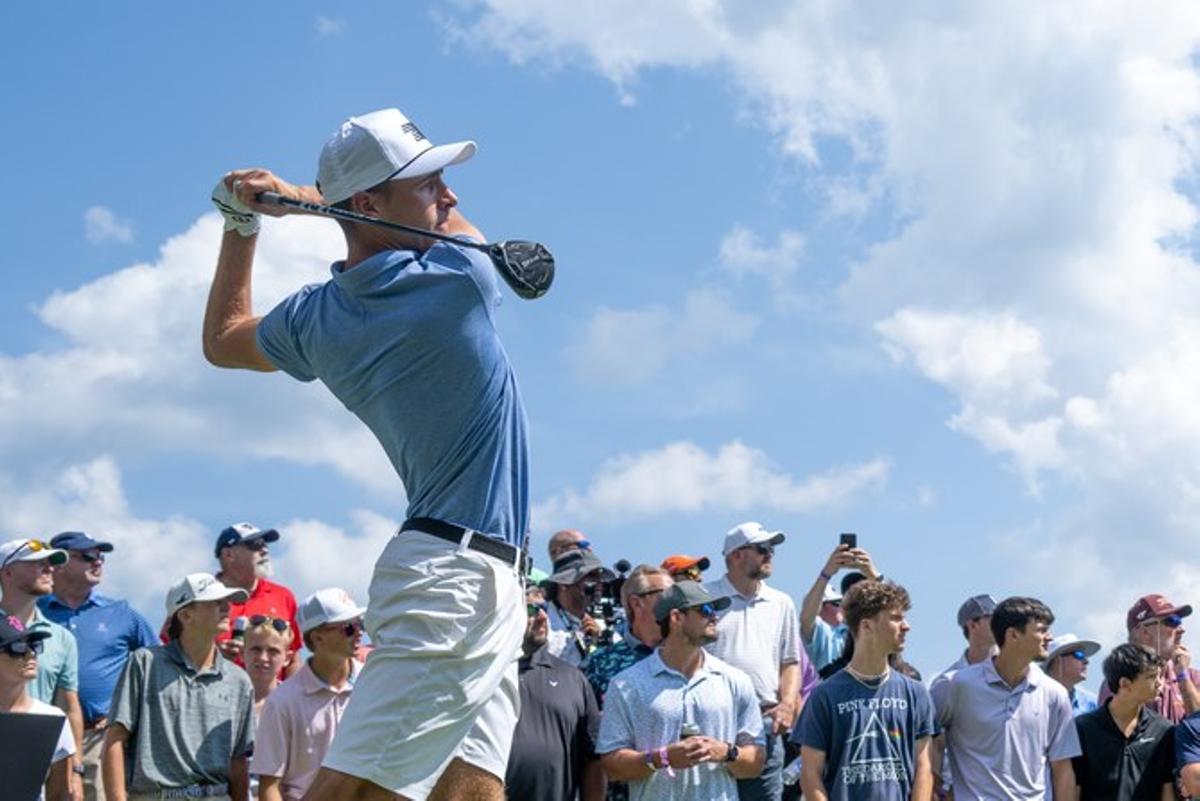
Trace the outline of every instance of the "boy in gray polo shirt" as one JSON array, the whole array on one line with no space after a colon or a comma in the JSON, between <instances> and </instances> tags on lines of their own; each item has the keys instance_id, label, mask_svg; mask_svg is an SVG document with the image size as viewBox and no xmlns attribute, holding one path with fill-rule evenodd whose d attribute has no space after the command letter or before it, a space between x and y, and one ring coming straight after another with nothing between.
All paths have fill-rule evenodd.
<instances>
[{"instance_id":1,"label":"boy in gray polo shirt","mask_svg":"<svg viewBox=\"0 0 1200 801\"><path fill-rule=\"evenodd\" d=\"M125 666L113 696L102 761L105 790L109 801L129 801L146 798L202 798L218 801L247 801L249 794L247 754L252 743L253 687L245 671L221 657L214 642L217 635L229 629L229 601L245 602L246 591L227 587L208 573L188 575L166 593L169 643L136 651Z\"/></svg>"},{"instance_id":2,"label":"boy in gray polo shirt","mask_svg":"<svg viewBox=\"0 0 1200 801\"><path fill-rule=\"evenodd\" d=\"M1053 613L1042 603L1034 598L1013 597L1000 602L992 613L991 627L1000 651L996 656L959 670L949 681L938 683L932 689L938 720L945 732L946 745L954 778L953 790L956 801L1003 799L1075 799L1075 780L1071 759L1081 753L1070 700L1064 687L1044 674L1034 661L1046 659ZM1047 764L1054 790L1046 786Z\"/></svg>"}]
</instances>

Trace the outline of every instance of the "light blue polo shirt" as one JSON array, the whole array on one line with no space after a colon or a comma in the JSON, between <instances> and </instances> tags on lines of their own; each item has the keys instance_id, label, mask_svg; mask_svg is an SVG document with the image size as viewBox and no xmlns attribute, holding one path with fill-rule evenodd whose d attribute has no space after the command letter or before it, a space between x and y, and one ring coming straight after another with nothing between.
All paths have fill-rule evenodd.
<instances>
[{"instance_id":1,"label":"light blue polo shirt","mask_svg":"<svg viewBox=\"0 0 1200 801\"><path fill-rule=\"evenodd\" d=\"M841 657L843 651L848 630L847 626L842 624L835 627L830 625L818 616L814 622L814 626L811 640L804 643L807 653L818 671Z\"/></svg>"},{"instance_id":2,"label":"light blue polo shirt","mask_svg":"<svg viewBox=\"0 0 1200 801\"><path fill-rule=\"evenodd\" d=\"M79 696L85 723L90 723L107 715L112 694L125 663L131 653L141 648L159 644L157 636L147 621L126 602L93 592L79 609L69 608L53 595L38 599L39 608L46 618L68 629L75 638L78 650L79 682Z\"/></svg>"},{"instance_id":3,"label":"light blue polo shirt","mask_svg":"<svg viewBox=\"0 0 1200 801\"><path fill-rule=\"evenodd\" d=\"M525 413L512 367L501 344L492 315L501 298L495 267L484 253L441 242L422 253L409 250L385 251L344 271L344 262L333 263L331 281L306 286L283 301L261 320L257 333L258 346L272 363L299 381L321 380L340 401L369 427L391 460L408 494L408 517L433 517L522 546L528 526L528 451Z\"/></svg>"},{"instance_id":4,"label":"light blue polo shirt","mask_svg":"<svg viewBox=\"0 0 1200 801\"><path fill-rule=\"evenodd\" d=\"M75 637L65 628L45 618L36 605L33 619L27 628L31 630L46 630L51 635L44 640L43 652L38 658L37 677L29 682L29 694L37 700L53 704L57 689L78 692L79 682L78 650Z\"/></svg>"},{"instance_id":5,"label":"light blue polo shirt","mask_svg":"<svg viewBox=\"0 0 1200 801\"><path fill-rule=\"evenodd\" d=\"M705 652L703 663L690 679L663 663L659 650L613 677L607 692L596 754L606 754L626 747L643 753L678 741L684 723L696 724L701 734L724 742L765 744L764 726L757 695L748 675ZM645 779L629 782L631 801L680 801L700 798L713 801L738 801L737 782L723 763L705 763L677 771L673 779L662 769Z\"/></svg>"}]
</instances>

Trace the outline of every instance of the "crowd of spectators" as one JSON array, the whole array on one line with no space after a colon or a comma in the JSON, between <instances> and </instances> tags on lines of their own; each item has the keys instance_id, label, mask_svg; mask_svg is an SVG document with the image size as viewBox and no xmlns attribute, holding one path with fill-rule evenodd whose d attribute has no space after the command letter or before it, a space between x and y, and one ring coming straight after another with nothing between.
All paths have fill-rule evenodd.
<instances>
[{"instance_id":1,"label":"crowd of spectators","mask_svg":"<svg viewBox=\"0 0 1200 801\"><path fill-rule=\"evenodd\" d=\"M507 797L524 801L838 799L1173 799L1200 796L1200 673L1192 667L1182 625L1193 609L1154 594L1135 600L1126 617L1127 639L1104 654L1099 696L1084 688L1089 666L1106 648L1070 633L1052 634L1055 614L1037 598L975 595L962 602L954 622L966 642L961 658L926 682L903 658L913 597L896 579L883 576L866 550L844 540L820 567L800 604L768 582L787 535L748 521L729 530L721 544L721 565L704 556L671 553L658 564L608 566L582 531L562 530L549 539L550 571L531 570L526 586L526 629L519 664L520 710L505 779ZM299 602L286 586L271 580L270 548L280 533L239 522L215 538L216 573L188 573L165 591L162 627L156 628L126 602L100 592L107 561L119 557L112 544L80 532L0 543L0 711L61 718L41 796L53 800L183 798L296 801L304 796L333 740L371 645L364 641L364 608L339 587L324 588Z\"/></svg>"}]
</instances>

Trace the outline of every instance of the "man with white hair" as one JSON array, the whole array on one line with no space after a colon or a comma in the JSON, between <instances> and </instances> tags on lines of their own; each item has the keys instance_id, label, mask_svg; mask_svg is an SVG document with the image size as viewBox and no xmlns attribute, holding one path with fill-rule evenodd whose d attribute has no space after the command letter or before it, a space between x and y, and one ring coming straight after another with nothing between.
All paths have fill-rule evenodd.
<instances>
[{"instance_id":1,"label":"man with white hair","mask_svg":"<svg viewBox=\"0 0 1200 801\"><path fill-rule=\"evenodd\" d=\"M248 754L252 747L254 692L248 674L221 656L214 639L230 629L230 601L245 602L246 590L228 587L208 573L194 573L172 586L166 594L168 644L141 649L131 656L119 680L112 700L102 759L105 792L109 801L172 798L202 798L214 801L247 801L249 794Z\"/></svg>"},{"instance_id":2,"label":"man with white hair","mask_svg":"<svg viewBox=\"0 0 1200 801\"><path fill-rule=\"evenodd\" d=\"M298 801L309 788L336 733L362 667L353 657L362 637L362 617L366 610L356 604L346 592L338 588L326 588L305 599L300 609L300 622L305 644L313 654L298 672L267 698L258 724L251 772L259 778L259 801Z\"/></svg>"},{"instance_id":3,"label":"man with white hair","mask_svg":"<svg viewBox=\"0 0 1200 801\"><path fill-rule=\"evenodd\" d=\"M720 579L703 586L711 596L730 598L732 603L721 613L717 624L718 638L705 646L707 651L749 675L758 698L765 725L764 765L760 775L737 780L740 801L779 800L782 796L783 735L791 730L798 711L801 686L801 652L798 617L794 603L788 595L766 585L765 579L772 574L774 549L786 540L783 532L769 530L756 522L745 522L731 529L725 537L723 551L727 573Z\"/></svg>"},{"instance_id":4,"label":"man with white hair","mask_svg":"<svg viewBox=\"0 0 1200 801\"><path fill-rule=\"evenodd\" d=\"M521 582L529 515L528 449L525 413L512 366L500 342L494 316L501 297L496 267L489 256L476 249L386 227L339 220L346 242L346 258L332 265L330 281L301 288L261 318L252 312L251 277L261 212L276 216L296 212L290 207L258 202L263 191L298 201L334 205L357 214L482 243L485 236L461 214L443 171L475 154L474 141L435 146L405 114L392 107L351 118L340 125L321 150L315 186L297 187L262 169L234 170L217 183L212 198L227 220L203 327L204 354L217 366L267 372L281 370L299 381L321 380L343 405L367 425L388 455L407 493L408 518L377 561L364 622L374 647L331 748L305 798L365 801L430 797L500 800L519 703L517 665L526 623Z\"/></svg>"}]
</instances>

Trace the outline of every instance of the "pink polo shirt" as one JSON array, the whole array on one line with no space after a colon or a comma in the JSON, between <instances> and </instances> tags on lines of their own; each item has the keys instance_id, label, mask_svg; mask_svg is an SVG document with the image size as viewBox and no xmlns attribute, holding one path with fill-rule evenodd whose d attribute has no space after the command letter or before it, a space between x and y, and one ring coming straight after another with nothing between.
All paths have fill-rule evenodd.
<instances>
[{"instance_id":1,"label":"pink polo shirt","mask_svg":"<svg viewBox=\"0 0 1200 801\"><path fill-rule=\"evenodd\" d=\"M298 672L278 686L266 700L258 723L250 772L255 775L280 777L283 797L288 801L299 801L315 777L334 737L343 712L350 699L353 685L362 667L361 663L353 660L349 682L341 690L335 690L316 676L307 662Z\"/></svg>"}]
</instances>

